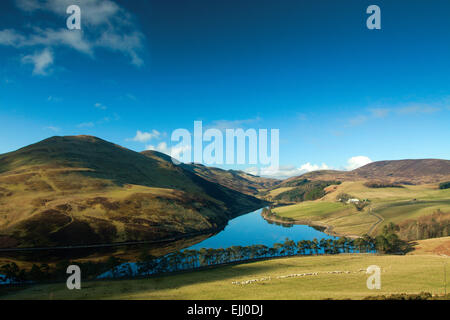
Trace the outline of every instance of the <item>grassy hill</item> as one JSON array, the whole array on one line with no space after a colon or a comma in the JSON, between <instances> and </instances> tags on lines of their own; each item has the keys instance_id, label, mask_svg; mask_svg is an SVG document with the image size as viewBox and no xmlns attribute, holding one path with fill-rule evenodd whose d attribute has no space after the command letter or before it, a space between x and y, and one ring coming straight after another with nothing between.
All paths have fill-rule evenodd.
<instances>
[{"instance_id":1,"label":"grassy hill","mask_svg":"<svg viewBox=\"0 0 450 320\"><path fill-rule=\"evenodd\" d=\"M380 161L374 162L352 171L320 170L287 179L261 194L265 199L273 201L278 205L285 205L272 210L280 219L287 218L301 224L307 224L327 227L327 231L334 234L352 236L359 236L365 234L376 235L386 225L392 222L403 226L402 235L407 240L413 237L412 233L425 233L412 225L424 217L429 217L436 212L444 212L438 218L444 222L450 214L450 192L442 182L450 181L450 160L420 159L415 160ZM339 202L338 197L343 194L351 198L368 201L363 203L362 208L357 208L353 205ZM427 219L432 223L434 217Z\"/></svg>"},{"instance_id":2,"label":"grassy hill","mask_svg":"<svg viewBox=\"0 0 450 320\"><path fill-rule=\"evenodd\" d=\"M392 222L397 224L409 220L416 220L421 217L430 215L437 211L450 212L450 189L439 189L437 184L413 185L405 185L401 188L371 188L366 186L364 181L346 181L339 185L334 185L327 188L327 194L319 200L302 202L292 205L272 209L278 216L294 219L300 223L307 223L332 226L332 230L338 234L353 235L362 235L366 233L374 236L388 223ZM353 198L370 200L368 206L359 212L352 204L341 203L336 200L343 193L348 194Z\"/></svg>"},{"instance_id":3,"label":"grassy hill","mask_svg":"<svg viewBox=\"0 0 450 320\"><path fill-rule=\"evenodd\" d=\"M194 173L174 164L168 156L159 153L141 154L95 137L87 136L53 137L10 153L0 155L0 247L73 245L133 241L148 241L216 229L224 226L230 218L262 206L263 202L257 199L203 179Z\"/></svg>"},{"instance_id":4,"label":"grassy hill","mask_svg":"<svg viewBox=\"0 0 450 320\"><path fill-rule=\"evenodd\" d=\"M181 166L185 169L193 172L209 181L217 183L234 190L251 195L256 195L260 192L266 190L264 189L272 188L281 182L280 180L255 176L239 170L224 170L219 168L209 167L199 164L192 163L190 164L182 164Z\"/></svg>"},{"instance_id":5,"label":"grassy hill","mask_svg":"<svg viewBox=\"0 0 450 320\"><path fill-rule=\"evenodd\" d=\"M403 185L426 184L450 181L450 161L437 159L419 159L415 160L380 161L371 163L352 171L322 170L313 171L299 176L288 178L265 190L260 190L260 196L268 200L283 204L290 204L307 200L314 200L320 198L325 195L324 189L328 186L338 184L345 181L364 181L380 185Z\"/></svg>"}]
</instances>

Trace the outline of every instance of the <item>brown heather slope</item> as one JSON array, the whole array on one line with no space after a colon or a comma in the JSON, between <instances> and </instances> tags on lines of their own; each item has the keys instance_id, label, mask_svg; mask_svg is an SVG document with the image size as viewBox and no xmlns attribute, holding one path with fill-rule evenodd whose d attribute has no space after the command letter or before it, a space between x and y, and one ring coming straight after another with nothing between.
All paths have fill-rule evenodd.
<instances>
[{"instance_id":1,"label":"brown heather slope","mask_svg":"<svg viewBox=\"0 0 450 320\"><path fill-rule=\"evenodd\" d=\"M450 160L432 159L409 159L407 160L399 160L381 161L373 162L357 169L350 171L322 170L307 173L299 177L290 178L284 181L280 186L298 179L321 180L357 181L360 180L377 180L389 182L420 184L441 182L450 180Z\"/></svg>"},{"instance_id":2,"label":"brown heather slope","mask_svg":"<svg viewBox=\"0 0 450 320\"><path fill-rule=\"evenodd\" d=\"M95 137L87 136L53 137L10 153L0 155L0 247L32 247L93 244L134 241L156 241L167 238L208 231L223 227L229 219L262 206L263 202L255 198L210 182L183 168L172 163L171 158L165 155L154 153L150 156L135 152Z\"/></svg>"}]
</instances>

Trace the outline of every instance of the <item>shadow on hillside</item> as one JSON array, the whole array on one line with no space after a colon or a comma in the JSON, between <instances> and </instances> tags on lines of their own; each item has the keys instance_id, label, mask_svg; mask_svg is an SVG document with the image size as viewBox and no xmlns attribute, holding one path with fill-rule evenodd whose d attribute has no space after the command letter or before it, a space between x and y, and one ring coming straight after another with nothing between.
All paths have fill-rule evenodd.
<instances>
[{"instance_id":1,"label":"shadow on hillside","mask_svg":"<svg viewBox=\"0 0 450 320\"><path fill-rule=\"evenodd\" d=\"M410 241L405 244L404 253L406 254L415 250L417 248L415 248L418 244L418 242L414 241Z\"/></svg>"}]
</instances>

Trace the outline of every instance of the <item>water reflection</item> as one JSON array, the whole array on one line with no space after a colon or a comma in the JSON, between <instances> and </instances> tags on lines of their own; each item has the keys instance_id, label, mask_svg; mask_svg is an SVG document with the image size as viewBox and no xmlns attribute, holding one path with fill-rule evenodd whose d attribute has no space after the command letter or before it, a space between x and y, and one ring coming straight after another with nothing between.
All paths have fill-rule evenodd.
<instances>
[{"instance_id":1,"label":"water reflection","mask_svg":"<svg viewBox=\"0 0 450 320\"><path fill-rule=\"evenodd\" d=\"M8 252L0 252L0 284L15 281L63 280L66 276L65 270L69 264L79 264L84 279L102 278L126 276L146 275L190 269L218 264L234 263L245 260L299 254L339 253L348 250L355 250L355 247L345 249L346 244L338 243L338 238L325 234L320 230L308 226L269 222L262 218L260 209L231 220L224 230L216 234L207 234L170 242L160 243L78 249L66 249ZM304 241L301 246L298 241ZM372 251L367 246L365 250ZM292 239L288 243L285 239Z\"/></svg>"}]
</instances>

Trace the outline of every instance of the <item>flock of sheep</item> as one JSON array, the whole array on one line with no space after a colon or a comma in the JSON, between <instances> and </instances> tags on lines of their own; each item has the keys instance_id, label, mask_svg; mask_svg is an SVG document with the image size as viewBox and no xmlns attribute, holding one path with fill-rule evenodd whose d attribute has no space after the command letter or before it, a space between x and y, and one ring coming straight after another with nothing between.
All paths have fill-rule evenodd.
<instances>
[{"instance_id":1,"label":"flock of sheep","mask_svg":"<svg viewBox=\"0 0 450 320\"><path fill-rule=\"evenodd\" d=\"M270 281L272 277L268 276L270 277L266 277L258 279L252 279L244 281L233 281L232 284L237 285L244 285L265 281ZM308 273L292 274L286 275L278 276L275 278L279 279L282 279L294 277L315 276L316 276L320 273L318 272L312 272ZM348 274L353 273L350 271L327 271L321 273L330 274ZM354 273L360 272L364 272L367 270L363 269L358 270Z\"/></svg>"}]
</instances>

